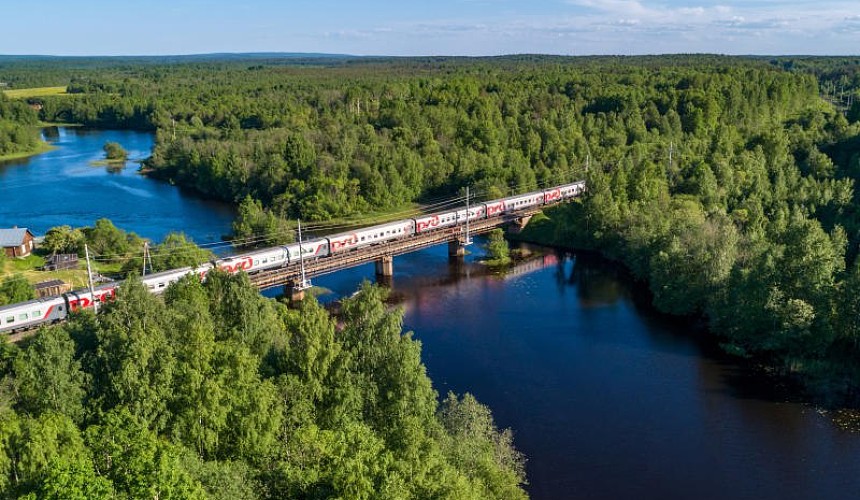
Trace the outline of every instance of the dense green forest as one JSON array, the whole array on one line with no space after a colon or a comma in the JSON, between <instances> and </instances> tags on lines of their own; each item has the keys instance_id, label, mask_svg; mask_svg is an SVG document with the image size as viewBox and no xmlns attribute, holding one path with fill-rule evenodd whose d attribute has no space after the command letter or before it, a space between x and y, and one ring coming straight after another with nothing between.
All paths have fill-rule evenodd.
<instances>
[{"instance_id":1,"label":"dense green forest","mask_svg":"<svg viewBox=\"0 0 860 500\"><path fill-rule=\"evenodd\" d=\"M860 172L860 58L672 56L579 58L519 56L503 58L342 59L290 62L282 60L0 61L0 77L18 86L67 85L70 95L42 97L41 120L156 131L156 147L145 168L153 175L244 206L234 230L246 237L287 232L275 216L319 220L394 209L404 204L455 195L466 185L485 198L581 178L588 179L588 194L579 202L551 210L523 235L542 242L592 249L623 262L652 289L654 306L667 313L705 318L726 350L782 374L799 374L815 395L856 403L860 382L860 299L854 291L860 284L860 196L855 185ZM259 363L258 380L269 381L281 397L303 383L298 401L282 397L278 425L253 432L252 441L269 435L276 446L239 445L232 416L214 415L216 431L202 424L190 432L183 407L208 416L212 397L185 378L224 380L219 363L239 363L214 353L204 368L178 369L186 353L164 331L193 336L200 325L236 325L220 307L220 284L205 284L192 300L171 298L146 326L92 318L58 329L81 372L81 413L65 425L88 459L61 469L106 479L102 487L128 493L135 483L104 463L102 434L150 436L151 444L136 446L180 465L174 478L188 488L211 488L215 477L231 477L227 486L273 496L356 496L337 489L357 482L340 474L356 474L362 487L399 496L456 496L455 492L424 489L462 486L465 496L508 496L522 479L520 458L510 446L510 436L495 430L488 412L468 397L448 399L438 407L428 381L409 386L423 402L415 408L379 387L397 373L390 368L356 372L355 359L378 359L355 344L370 335L358 311L383 311L373 291L365 291L334 336L338 345L325 373L348 374L347 381L317 373L317 353L299 362L280 352L329 352L304 343L304 330L334 332L331 320L312 303L298 315L276 306L241 305L228 312L257 326L245 309L275 308L282 324L232 338L216 331L211 352L218 353L217 342L242 342ZM143 343L142 328L153 328L158 345L172 345L170 367L168 409L151 409L136 399L141 395L104 384L110 369L128 385L143 371L98 365L118 344L113 335ZM36 425L56 412L32 414L16 388L14 436L53 435ZM373 323L411 350L398 356L418 367L414 341L400 335L398 317L379 312ZM55 480L38 472L11 486L13 493L34 492ZM173 308L201 315L202 322L182 323ZM243 389L218 388L216 393L232 398ZM18 361L8 361L6 373L17 378ZM454 448L463 440L482 453ZM204 298L219 297L202 314ZM26 359L10 350L7 360ZM178 290L200 289L187 283Z\"/></svg>"},{"instance_id":2,"label":"dense green forest","mask_svg":"<svg viewBox=\"0 0 860 500\"><path fill-rule=\"evenodd\" d=\"M45 328L23 346L0 343L0 497L54 499L137 498L221 498L225 499L304 498L523 498L524 459L512 446L511 432L497 430L488 409L468 394L460 397L450 394L440 402L420 360L421 344L402 332L402 311L387 308L383 289L365 284L357 295L345 301L337 321L312 299L296 310L261 296L245 277L211 273L203 284L193 275L171 286L163 299L150 295L136 278L128 281L99 315L79 313L67 324Z\"/></svg>"},{"instance_id":3,"label":"dense green forest","mask_svg":"<svg viewBox=\"0 0 860 500\"><path fill-rule=\"evenodd\" d=\"M39 142L39 134L35 126L38 122L38 116L35 110L31 109L26 102L9 99L0 91L0 156L8 155L16 153L25 153L35 150Z\"/></svg>"}]
</instances>

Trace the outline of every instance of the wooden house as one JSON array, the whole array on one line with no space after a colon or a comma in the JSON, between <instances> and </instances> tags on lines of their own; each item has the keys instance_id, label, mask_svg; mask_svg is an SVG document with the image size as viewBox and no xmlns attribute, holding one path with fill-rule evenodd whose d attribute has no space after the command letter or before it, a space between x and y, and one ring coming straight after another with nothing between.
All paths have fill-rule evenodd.
<instances>
[{"instance_id":1,"label":"wooden house","mask_svg":"<svg viewBox=\"0 0 860 500\"><path fill-rule=\"evenodd\" d=\"M68 284L61 280L53 280L35 284L34 288L40 298L55 296L70 291L72 287Z\"/></svg>"},{"instance_id":2,"label":"wooden house","mask_svg":"<svg viewBox=\"0 0 860 500\"><path fill-rule=\"evenodd\" d=\"M20 228L14 227L10 229L0 229L0 247L2 247L7 257L24 257L29 256L34 248L34 235L26 228Z\"/></svg>"}]
</instances>

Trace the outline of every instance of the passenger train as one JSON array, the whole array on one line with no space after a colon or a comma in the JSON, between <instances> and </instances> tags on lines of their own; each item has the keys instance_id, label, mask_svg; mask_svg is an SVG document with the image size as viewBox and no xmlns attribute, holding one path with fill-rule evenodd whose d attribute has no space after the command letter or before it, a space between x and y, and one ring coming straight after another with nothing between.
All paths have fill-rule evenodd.
<instances>
[{"instance_id":1,"label":"passenger train","mask_svg":"<svg viewBox=\"0 0 860 500\"><path fill-rule=\"evenodd\" d=\"M303 253L305 259L316 259L352 251L363 247L426 233L470 221L492 218L532 207L560 201L578 196L585 188L584 180L548 189L476 204L468 208L396 221L292 244L259 250L223 258L195 267L188 267L148 275L142 278L144 285L153 293L160 294L172 283L191 273L198 274L202 279L211 270L216 268L229 273L245 272L253 273L298 262ZM113 282L95 287L92 294L89 289L77 290L61 295L0 307L0 333L8 333L62 320L72 312L92 307L96 301L103 302L112 300L120 283Z\"/></svg>"}]
</instances>

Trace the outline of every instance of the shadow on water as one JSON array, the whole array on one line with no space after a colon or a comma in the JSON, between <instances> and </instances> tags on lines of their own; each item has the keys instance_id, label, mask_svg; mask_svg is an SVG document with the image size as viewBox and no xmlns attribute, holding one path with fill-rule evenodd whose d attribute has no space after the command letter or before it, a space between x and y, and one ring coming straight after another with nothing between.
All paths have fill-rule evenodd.
<instances>
[{"instance_id":1,"label":"shadow on water","mask_svg":"<svg viewBox=\"0 0 860 500\"><path fill-rule=\"evenodd\" d=\"M573 257L574 263L568 276L563 275L564 266L560 260L557 272L560 289L570 285L575 287L583 307L597 307L615 304L621 301L630 301L642 321L648 326L647 333L660 344L659 340L687 342L696 348L690 355L698 356L718 366L719 370L708 370L703 376L719 373L720 383L716 384L727 395L735 398L780 403L790 402L804 404L813 404L811 400L805 397L802 387L795 381L765 371L758 365L727 354L720 346L720 338L708 330L707 319L701 316L679 317L662 313L653 307L651 293L646 283L636 281L624 266L592 252L577 252Z\"/></svg>"},{"instance_id":2,"label":"shadow on water","mask_svg":"<svg viewBox=\"0 0 860 500\"><path fill-rule=\"evenodd\" d=\"M516 446L528 456L529 493L534 500L565 498L751 498L845 498L844 492L860 489L860 479L850 466L860 454L860 438L840 430L810 406L796 403L793 391L720 352L717 339L706 332L697 318L679 319L661 314L652 308L647 290L633 280L622 266L592 254L527 247L534 255L501 273L477 264L483 252L478 245L462 260L449 261L445 244L395 258L391 299L405 309L404 324L422 343L422 358L438 394L470 392L491 408L498 427L513 429ZM314 279L314 284L334 291L320 300L327 303L352 294L363 279L374 280L374 266L370 264Z\"/></svg>"}]
</instances>

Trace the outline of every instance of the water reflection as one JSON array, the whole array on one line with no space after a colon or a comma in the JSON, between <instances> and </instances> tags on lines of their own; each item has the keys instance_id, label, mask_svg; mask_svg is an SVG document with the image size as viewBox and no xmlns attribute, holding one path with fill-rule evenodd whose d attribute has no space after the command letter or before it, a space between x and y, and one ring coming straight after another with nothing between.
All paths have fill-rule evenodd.
<instances>
[{"instance_id":1,"label":"water reflection","mask_svg":"<svg viewBox=\"0 0 860 500\"><path fill-rule=\"evenodd\" d=\"M591 255L574 255L548 250L500 275L477 264L480 249L462 261L449 264L446 245L395 258L393 291L406 309L404 323L423 344L423 357L438 392L471 392L491 407L500 426L514 428L516 445L527 454L531 498L847 498L860 484L852 466L860 455L860 436L842 431L814 409L786 398L791 388L779 387L721 355L713 340L696 325L662 316L648 307L649 299L616 265ZM373 279L374 267L370 265L321 278L314 282L335 291L329 298L352 293L362 279Z\"/></svg>"}]
</instances>

